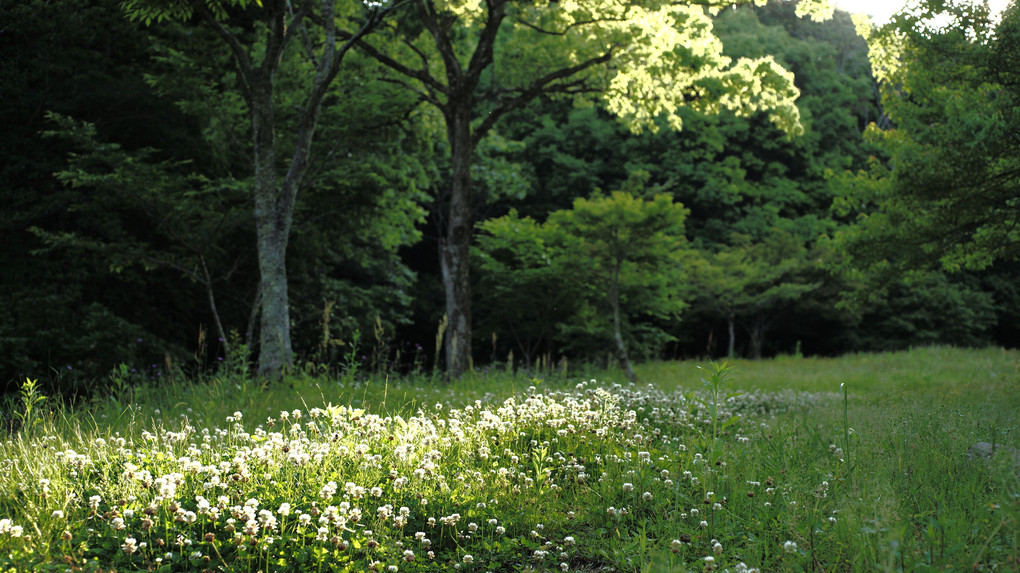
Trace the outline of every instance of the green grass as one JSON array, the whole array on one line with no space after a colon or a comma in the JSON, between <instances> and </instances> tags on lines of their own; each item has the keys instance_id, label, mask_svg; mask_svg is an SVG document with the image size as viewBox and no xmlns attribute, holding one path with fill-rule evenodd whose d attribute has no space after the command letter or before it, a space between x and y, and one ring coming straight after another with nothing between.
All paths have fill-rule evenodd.
<instances>
[{"instance_id":1,"label":"green grass","mask_svg":"<svg viewBox=\"0 0 1020 573\"><path fill-rule=\"evenodd\" d=\"M136 385L125 371L115 376L116 395L70 408L26 396L12 400L8 417L17 428L0 446L0 571L44 570L407 571L682 571L686 570L837 571L1018 570L1019 470L1005 454L988 461L970 461L964 453L977 440L1020 446L1020 352L929 348L906 352L817 359L785 357L763 362L735 361L729 380L707 363L651 363L638 368L641 386L619 384L619 372L585 372L583 376L545 375L544 379L497 370L448 384L422 379L299 376L268 386L237 375Z\"/></svg>"}]
</instances>

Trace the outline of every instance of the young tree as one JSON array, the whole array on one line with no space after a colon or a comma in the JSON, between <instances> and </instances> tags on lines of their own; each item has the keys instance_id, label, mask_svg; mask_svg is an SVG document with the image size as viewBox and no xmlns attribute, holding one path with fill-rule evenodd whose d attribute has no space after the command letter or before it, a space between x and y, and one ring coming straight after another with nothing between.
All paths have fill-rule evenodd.
<instances>
[{"instance_id":1,"label":"young tree","mask_svg":"<svg viewBox=\"0 0 1020 573\"><path fill-rule=\"evenodd\" d=\"M605 106L635 129L656 128L655 120L664 116L672 129L681 128L679 108L690 106L707 111L732 109L746 115L765 110L782 129L792 133L799 128L792 77L770 57L733 60L723 55L721 44L713 34L710 13L730 4L677 3L653 0L592 0L521 2L506 0L413 0L402 21L393 24L388 42L363 40L358 45L396 73L395 78L441 112L450 151L449 197L440 257L450 331L446 346L448 374L457 378L470 364L472 335L470 302L469 255L473 231L471 163L477 145L504 115L545 94L572 97L599 93ZM803 12L821 18L823 2L804 0L797 7Z\"/></svg>"},{"instance_id":2,"label":"young tree","mask_svg":"<svg viewBox=\"0 0 1020 573\"><path fill-rule=\"evenodd\" d=\"M195 18L216 33L230 52L237 69L237 89L244 99L251 128L253 180L252 192L260 274L261 304L259 372L266 377L279 377L292 362L291 329L288 290L286 256L297 196L309 168L312 143L326 96L339 72L344 58L355 44L379 26L385 17L404 3L395 0L386 6L376 3L301 0L296 2L285 0L126 0L123 7L130 19L148 24L165 20L189 21ZM308 59L314 66L314 73L304 84L297 112L300 118L293 133L284 134L277 131L278 115L277 77L286 50L304 50ZM354 32L345 32L338 27L342 21L358 26ZM288 155L290 161L280 161Z\"/></svg>"},{"instance_id":3,"label":"young tree","mask_svg":"<svg viewBox=\"0 0 1020 573\"><path fill-rule=\"evenodd\" d=\"M484 285L492 288L505 308L495 311L501 323L511 330L521 349L530 354L558 330L585 329L595 334L604 348L606 339L629 379L636 380L628 348L629 329L638 315L673 318L684 308L686 258L689 252L683 232L687 210L666 194L658 193L645 200L627 191L617 191L607 196L597 193L589 199L578 198L571 209L554 211L543 225L513 213L483 222L477 250Z\"/></svg>"},{"instance_id":4,"label":"young tree","mask_svg":"<svg viewBox=\"0 0 1020 573\"><path fill-rule=\"evenodd\" d=\"M561 252L555 249L556 235L553 229L530 218L520 218L515 210L507 215L480 223L474 255L479 284L477 300L485 311L480 318L478 326L510 340L528 368L540 354L552 352L554 341L560 327L575 317L584 294L583 284L564 259Z\"/></svg>"},{"instance_id":5,"label":"young tree","mask_svg":"<svg viewBox=\"0 0 1020 573\"><path fill-rule=\"evenodd\" d=\"M547 224L560 234L559 256L566 258L576 277L590 285L588 296L609 312L613 345L619 361L629 380L636 381L637 377L632 367L625 338L626 317L622 311L626 307L630 315L645 314L668 316L677 315L684 307L684 258L687 251L683 225L688 211L666 194L656 194L647 201L624 191L617 191L608 196L595 195L590 199L577 199L572 209L557 211L550 215Z\"/></svg>"}]
</instances>

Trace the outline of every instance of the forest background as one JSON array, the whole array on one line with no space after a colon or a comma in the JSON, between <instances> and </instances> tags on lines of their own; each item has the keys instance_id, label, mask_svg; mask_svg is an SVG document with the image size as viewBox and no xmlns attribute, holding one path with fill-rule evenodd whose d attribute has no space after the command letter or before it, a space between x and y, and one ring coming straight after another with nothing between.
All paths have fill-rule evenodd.
<instances>
[{"instance_id":1,"label":"forest background","mask_svg":"<svg viewBox=\"0 0 1020 573\"><path fill-rule=\"evenodd\" d=\"M1020 311L1017 222L1020 174L1020 87L1013 62L1020 61L1020 29L1015 1L996 22L981 5L944 3L900 14L866 42L845 12L821 22L798 17L789 1L721 9L710 21L727 57L772 58L795 77L797 125L779 123L767 111L693 105L635 130L604 109L587 90L566 83L505 108L473 110L476 129L494 109L502 114L479 137L471 155L470 369L500 363L536 369L659 358L837 354L932 344L1017 346ZM9 391L24 377L45 378L59 391L80 392L117 367L143 380L259 361L265 328L256 219L252 217L253 145L249 95L239 93L236 59L202 18L128 17L120 0L0 0L0 126L0 245L0 376ZM296 196L286 250L290 363L335 369L354 359L367 368L403 373L444 369L466 345L450 333L441 253L449 244L451 190L459 170L441 106L389 61L381 48L423 28L410 1L407 7L352 4L342 16L371 30L371 49L352 46L326 92L300 195ZM306 103L302 93L315 73L314 30L279 56L275 84L276 137L295 146ZM492 96L527 60L506 60L518 38L507 32L493 47L498 65L479 75L474 97ZM261 6L238 2L220 16L225 28L260 50ZM454 42L468 43L485 34L467 20ZM937 26L924 24L935 9L949 15Z\"/></svg>"}]
</instances>

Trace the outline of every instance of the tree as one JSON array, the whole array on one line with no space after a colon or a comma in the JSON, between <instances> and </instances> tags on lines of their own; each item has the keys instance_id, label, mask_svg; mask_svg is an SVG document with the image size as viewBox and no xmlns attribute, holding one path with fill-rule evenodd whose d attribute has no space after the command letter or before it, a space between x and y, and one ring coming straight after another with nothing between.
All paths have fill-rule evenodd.
<instances>
[{"instance_id":1,"label":"tree","mask_svg":"<svg viewBox=\"0 0 1020 573\"><path fill-rule=\"evenodd\" d=\"M765 335L790 304L821 286L821 281L811 271L821 271L814 262L803 241L794 235L780 230L774 230L764 241L754 242L746 235L735 235L730 246L716 252L705 253L696 268L694 281L702 298L706 299L727 320L728 334L728 356L732 358L735 352L735 325L742 322L750 338L751 356L760 360Z\"/></svg>"},{"instance_id":2,"label":"tree","mask_svg":"<svg viewBox=\"0 0 1020 573\"><path fill-rule=\"evenodd\" d=\"M160 145L166 149L187 149L202 158L207 150L188 120L172 103L161 99L144 83L153 38L125 20L117 0L43 0L0 2L0 95L5 104L0 107L0 204L4 213L0 220L0 263L5 270L0 276L0 389L25 376L49 378L50 387L69 393L82 389L73 385L97 380L122 360L148 365L163 361L165 350L175 358L183 352L184 341L193 341L196 316L189 310L193 300L205 301L202 292L171 280L173 273L153 273L147 278L132 273L114 274L103 260L76 252L50 249L28 229L39 227L66 233L79 224L101 225L109 221L68 209L84 192L62 186L52 174L65 168L71 144L41 135L54 127L47 114L57 113L93 123L103 136L115 136L118 142L131 149ZM142 225L126 216L127 225L136 228ZM182 323L188 323L186 335L176 328Z\"/></svg>"},{"instance_id":3,"label":"tree","mask_svg":"<svg viewBox=\"0 0 1020 573\"><path fill-rule=\"evenodd\" d=\"M630 380L636 380L628 344L639 317L654 317L675 320L684 307L688 290L685 278L689 250L683 234L687 210L667 194L655 193L644 199L628 191L616 191L607 196L596 192L590 199L578 198L571 209L554 211L542 225L530 218L519 218L516 213L483 222L476 252L483 286L492 290L484 295L498 300L500 308L487 312L487 320L509 331L528 360L561 332L577 347L576 334L583 331L594 336L600 353L608 345ZM631 180L628 189L638 192L643 180L640 175Z\"/></svg>"},{"instance_id":4,"label":"tree","mask_svg":"<svg viewBox=\"0 0 1020 573\"><path fill-rule=\"evenodd\" d=\"M279 377L293 360L286 257L297 197L309 168L312 144L324 102L347 54L357 42L377 28L387 15L401 6L399 1L384 7L377 3L333 2L271 0L187 1L126 0L124 7L129 18L149 24L166 20L187 21L195 17L215 32L230 52L237 69L237 88L244 100L251 128L253 181L252 192L260 278L261 320L259 354L259 372L265 377ZM299 120L293 134L277 133L278 115L277 76L287 50L303 50L315 70L302 85L303 90L298 107ZM344 33L337 24L344 21L358 23L357 31ZM282 172L280 166L289 146L290 158ZM241 30L233 26L234 22L242 22Z\"/></svg>"},{"instance_id":5,"label":"tree","mask_svg":"<svg viewBox=\"0 0 1020 573\"><path fill-rule=\"evenodd\" d=\"M560 327L575 318L584 293L582 285L556 246L555 230L530 218L520 218L515 210L504 216L479 223L480 232L474 250L478 279L477 299L484 310L478 326L498 338L497 333L512 341L513 347L523 359L526 367L530 368L537 357L551 352Z\"/></svg>"},{"instance_id":6,"label":"tree","mask_svg":"<svg viewBox=\"0 0 1020 573\"><path fill-rule=\"evenodd\" d=\"M635 129L657 129L656 118L665 118L670 128L680 128L679 109L687 105L706 111L732 109L746 115L765 110L776 124L791 133L799 128L792 77L769 57L736 60L723 56L706 7L658 1L596 0L549 2L415 0L400 22L393 25L389 43L362 41L358 45L397 74L395 78L441 112L450 153L449 194L444 236L440 243L440 259L450 330L445 349L449 375L457 377L470 365L472 336L469 255L474 226L471 162L478 144L503 116L545 93L570 98L598 92L607 108ZM817 3L803 2L797 7L807 14L818 7Z\"/></svg>"},{"instance_id":7,"label":"tree","mask_svg":"<svg viewBox=\"0 0 1020 573\"><path fill-rule=\"evenodd\" d=\"M555 229L560 239L560 256L568 260L574 276L588 284L588 297L608 312L613 344L617 357L629 380L636 381L625 339L626 311L628 315L646 314L669 316L677 315L684 307L684 271L683 260L687 252L683 226L688 211L666 194L658 193L646 200L625 191L617 191L607 196L596 195L589 199L577 199L572 209L551 212L547 225Z\"/></svg>"},{"instance_id":8,"label":"tree","mask_svg":"<svg viewBox=\"0 0 1020 573\"><path fill-rule=\"evenodd\" d=\"M890 129L869 128L868 136L888 154L888 161L874 160L868 169L841 180L843 194L838 205L843 214L856 216L856 223L839 236L852 256L850 263L873 274L902 268L983 269L998 260L1016 260L1020 255L1020 78L1015 63L1020 60L1020 10L1013 1L995 25L984 3L951 2L921 2L912 10L901 12L879 30L862 23L860 28L871 46L871 58L881 81L883 106L895 125ZM930 24L938 16L945 24Z\"/></svg>"}]
</instances>

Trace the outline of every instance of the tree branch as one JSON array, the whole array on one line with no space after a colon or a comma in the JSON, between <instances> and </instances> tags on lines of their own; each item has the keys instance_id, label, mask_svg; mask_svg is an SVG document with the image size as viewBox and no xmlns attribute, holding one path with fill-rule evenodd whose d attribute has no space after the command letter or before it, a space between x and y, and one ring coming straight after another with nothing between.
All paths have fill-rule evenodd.
<instances>
[{"instance_id":1,"label":"tree branch","mask_svg":"<svg viewBox=\"0 0 1020 573\"><path fill-rule=\"evenodd\" d=\"M517 96L501 100L499 105L486 116L472 134L472 144L476 145L503 115L509 112L522 107L542 93L548 93L556 90L547 86L552 83L569 77L599 64L610 61L614 49L610 48L606 53L571 67L563 68L550 73L537 79L526 88L520 91ZM583 84L580 80L569 85L574 86Z\"/></svg>"},{"instance_id":2,"label":"tree branch","mask_svg":"<svg viewBox=\"0 0 1020 573\"><path fill-rule=\"evenodd\" d=\"M360 41L357 46L364 51L370 56L387 67L403 75L419 81L426 85L432 91L448 95L448 91L447 87L433 77L428 71L427 67L420 70L413 69L406 66L387 56L365 41Z\"/></svg>"}]
</instances>

